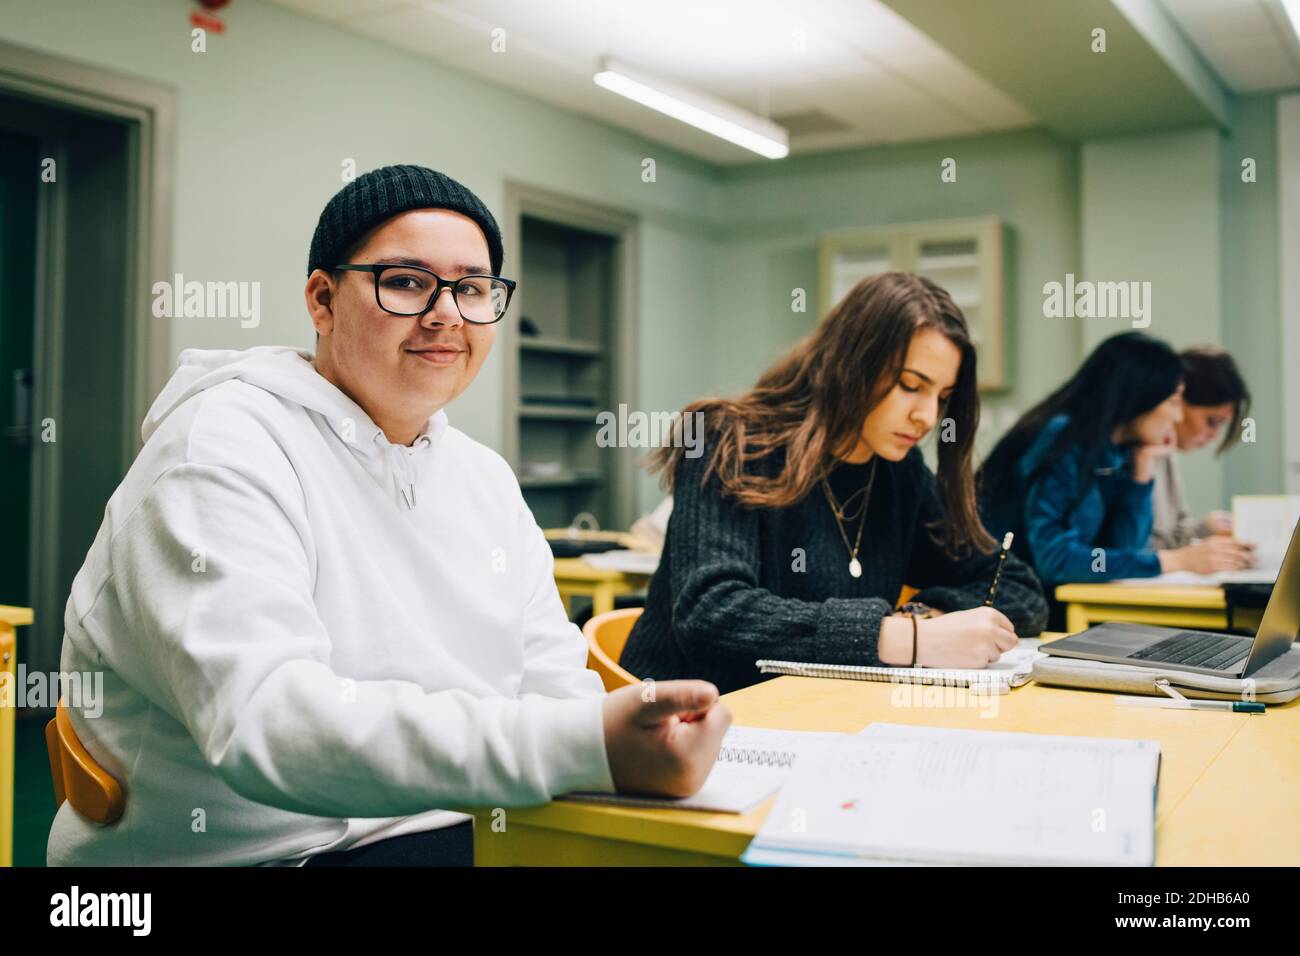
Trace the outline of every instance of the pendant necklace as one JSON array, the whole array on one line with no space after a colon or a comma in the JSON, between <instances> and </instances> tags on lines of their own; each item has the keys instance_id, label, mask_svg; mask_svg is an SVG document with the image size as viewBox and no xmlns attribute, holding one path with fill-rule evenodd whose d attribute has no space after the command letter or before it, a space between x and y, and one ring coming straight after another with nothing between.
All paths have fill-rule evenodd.
<instances>
[{"instance_id":1,"label":"pendant necklace","mask_svg":"<svg viewBox=\"0 0 1300 956\"><path fill-rule=\"evenodd\" d=\"M858 555L866 517L867 507L876 471L876 458L873 456L871 471L866 485L848 498L842 508L837 502L825 474L821 479L822 485L850 559L848 567L850 575L854 578L861 578L862 568ZM859 525L854 543L850 546L845 524L847 511L851 502L859 495L863 496L859 510L860 516ZM852 521L855 515L846 519Z\"/></svg>"}]
</instances>

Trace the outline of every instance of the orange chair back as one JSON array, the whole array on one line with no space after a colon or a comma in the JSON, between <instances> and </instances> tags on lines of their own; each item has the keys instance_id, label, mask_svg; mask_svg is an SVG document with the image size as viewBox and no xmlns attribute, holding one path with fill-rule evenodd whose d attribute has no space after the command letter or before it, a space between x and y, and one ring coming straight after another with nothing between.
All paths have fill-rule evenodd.
<instances>
[{"instance_id":1,"label":"orange chair back","mask_svg":"<svg viewBox=\"0 0 1300 956\"><path fill-rule=\"evenodd\" d=\"M612 611L592 617L582 629L588 644L588 657L587 666L599 674L607 692L632 684L639 683L639 679L619 665L619 661L628 637L643 608L631 608ZM914 587L904 586L900 592L898 604L904 603L919 591Z\"/></svg>"},{"instance_id":2,"label":"orange chair back","mask_svg":"<svg viewBox=\"0 0 1300 956\"><path fill-rule=\"evenodd\" d=\"M60 699L55 716L46 726L45 734L50 763L56 806L61 806L66 799L77 812L93 822L108 825L119 819L124 811L124 795L120 784L94 760L76 735L65 702Z\"/></svg>"},{"instance_id":3,"label":"orange chair back","mask_svg":"<svg viewBox=\"0 0 1300 956\"><path fill-rule=\"evenodd\" d=\"M642 612L643 608L630 608L611 611L592 617L582 629L588 644L588 667L599 674L607 692L639 682L637 678L618 664L632 627Z\"/></svg>"}]
</instances>

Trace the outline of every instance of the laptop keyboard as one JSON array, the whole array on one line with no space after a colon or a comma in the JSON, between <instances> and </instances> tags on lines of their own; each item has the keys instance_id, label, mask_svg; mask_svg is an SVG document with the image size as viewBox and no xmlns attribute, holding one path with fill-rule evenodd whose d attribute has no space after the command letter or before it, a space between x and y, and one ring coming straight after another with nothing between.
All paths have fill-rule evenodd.
<instances>
[{"instance_id":1,"label":"laptop keyboard","mask_svg":"<svg viewBox=\"0 0 1300 956\"><path fill-rule=\"evenodd\" d=\"M1249 652L1249 644L1239 639L1210 634L1199 634L1192 632L1182 632L1150 645L1130 655L1132 659L1221 670L1228 669L1245 658Z\"/></svg>"}]
</instances>

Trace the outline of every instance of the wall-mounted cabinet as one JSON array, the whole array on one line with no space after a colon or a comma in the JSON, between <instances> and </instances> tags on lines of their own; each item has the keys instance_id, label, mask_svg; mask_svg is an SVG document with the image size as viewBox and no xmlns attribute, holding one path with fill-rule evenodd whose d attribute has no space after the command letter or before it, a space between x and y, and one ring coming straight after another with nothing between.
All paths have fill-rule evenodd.
<instances>
[{"instance_id":1,"label":"wall-mounted cabinet","mask_svg":"<svg viewBox=\"0 0 1300 956\"><path fill-rule=\"evenodd\" d=\"M827 234L819 241L819 310L823 315L864 277L884 271L907 271L925 275L947 290L967 319L978 356L978 379L980 390L993 391L1010 387L1010 364L1006 351L1004 292L1005 271L1004 228L996 216L945 222L900 224Z\"/></svg>"},{"instance_id":2,"label":"wall-mounted cabinet","mask_svg":"<svg viewBox=\"0 0 1300 956\"><path fill-rule=\"evenodd\" d=\"M627 528L633 519L633 451L597 446L597 415L635 396L632 343L634 339L634 219L624 214L528 187L508 186L509 217L507 258L520 282L506 321L509 325L503 344L508 357L505 436L507 453L531 509L542 527L567 527L580 512L593 513L603 528Z\"/></svg>"}]
</instances>

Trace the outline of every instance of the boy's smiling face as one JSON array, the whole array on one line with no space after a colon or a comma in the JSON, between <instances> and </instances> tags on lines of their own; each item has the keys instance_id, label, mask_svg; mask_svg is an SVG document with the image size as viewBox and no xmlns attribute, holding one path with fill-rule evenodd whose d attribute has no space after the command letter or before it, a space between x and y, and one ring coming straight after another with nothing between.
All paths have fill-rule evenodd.
<instances>
[{"instance_id":1,"label":"boy's smiling face","mask_svg":"<svg viewBox=\"0 0 1300 956\"><path fill-rule=\"evenodd\" d=\"M393 443L410 444L430 416L460 395L474 379L493 345L497 326L464 322L449 289L443 288L432 308L422 316L399 316L383 311L376 300L373 274L364 272L315 270L308 279L305 298L319 338L314 365L321 374L359 404ZM469 217L446 209L421 209L405 212L385 221L365 236L346 261L350 264L401 263L422 266L446 280L470 274L492 274L488 245L482 229Z\"/></svg>"}]
</instances>

